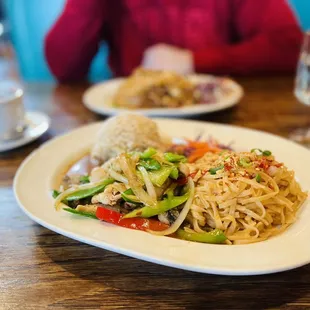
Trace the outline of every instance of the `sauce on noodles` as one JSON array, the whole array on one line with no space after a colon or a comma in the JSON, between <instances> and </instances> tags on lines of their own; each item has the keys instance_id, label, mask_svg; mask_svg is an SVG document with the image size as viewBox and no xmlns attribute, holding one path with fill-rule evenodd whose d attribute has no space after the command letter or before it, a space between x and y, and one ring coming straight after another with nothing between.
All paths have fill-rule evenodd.
<instances>
[{"instance_id":1,"label":"sauce on noodles","mask_svg":"<svg viewBox=\"0 0 310 310\"><path fill-rule=\"evenodd\" d=\"M264 155L255 151L251 152L237 153L228 151L217 154L208 153L194 163L188 164L191 173L194 177L195 187L195 197L190 212L190 219L191 225L186 229L189 231L202 232L209 229L217 228L223 230L228 240L227 244L243 244L261 241L284 231L296 218L296 213L308 195L301 190L300 186L295 179L293 171L289 171L283 164L276 161L269 151Z\"/></svg>"}]
</instances>

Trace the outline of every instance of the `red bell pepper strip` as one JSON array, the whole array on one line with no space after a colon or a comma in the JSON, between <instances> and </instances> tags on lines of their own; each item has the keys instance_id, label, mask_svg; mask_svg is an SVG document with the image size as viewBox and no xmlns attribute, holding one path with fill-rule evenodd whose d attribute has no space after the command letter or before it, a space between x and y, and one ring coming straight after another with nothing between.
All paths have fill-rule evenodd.
<instances>
[{"instance_id":1,"label":"red bell pepper strip","mask_svg":"<svg viewBox=\"0 0 310 310\"><path fill-rule=\"evenodd\" d=\"M153 219L139 218L134 218L122 219L123 215L120 213L111 209L106 208L97 206L97 210L96 213L96 217L100 220L120 226L127 228L145 231L150 230L161 231L166 229L170 226L161 222Z\"/></svg>"}]
</instances>

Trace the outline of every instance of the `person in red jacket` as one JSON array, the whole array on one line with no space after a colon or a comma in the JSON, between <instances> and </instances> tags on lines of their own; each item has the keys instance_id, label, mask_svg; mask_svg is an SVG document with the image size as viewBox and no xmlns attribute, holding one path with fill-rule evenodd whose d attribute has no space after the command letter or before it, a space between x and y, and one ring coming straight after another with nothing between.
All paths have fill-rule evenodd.
<instances>
[{"instance_id":1,"label":"person in red jacket","mask_svg":"<svg viewBox=\"0 0 310 310\"><path fill-rule=\"evenodd\" d=\"M105 41L109 47L109 65L116 76L125 76L130 74L133 69L141 65L153 69L169 69L184 73L195 71L217 74L245 74L267 72L289 72L295 70L302 38L302 34L292 13L285 0L112 0L67 0L64 10L47 35L45 42L45 52L47 61L52 72L59 81L64 82L80 81L86 78L91 62L97 51L100 42Z\"/></svg>"}]
</instances>

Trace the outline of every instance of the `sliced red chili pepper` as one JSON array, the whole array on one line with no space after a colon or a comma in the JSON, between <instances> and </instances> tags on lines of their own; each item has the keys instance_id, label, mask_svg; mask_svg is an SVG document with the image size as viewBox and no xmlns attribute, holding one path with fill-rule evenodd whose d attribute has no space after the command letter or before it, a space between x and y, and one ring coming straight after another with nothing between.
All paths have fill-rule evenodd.
<instances>
[{"instance_id":1,"label":"sliced red chili pepper","mask_svg":"<svg viewBox=\"0 0 310 310\"><path fill-rule=\"evenodd\" d=\"M134 218L122 219L122 214L116 211L106 208L102 207L98 207L96 213L96 217L101 220L127 228L145 231L151 229L149 230L159 231L167 229L169 226L154 219Z\"/></svg>"},{"instance_id":2,"label":"sliced red chili pepper","mask_svg":"<svg viewBox=\"0 0 310 310\"><path fill-rule=\"evenodd\" d=\"M233 166L229 163L225 163L224 166L225 171L231 172L230 171L232 170Z\"/></svg>"},{"instance_id":3,"label":"sliced red chili pepper","mask_svg":"<svg viewBox=\"0 0 310 310\"><path fill-rule=\"evenodd\" d=\"M262 159L259 164L258 166L266 171L269 167L270 165L267 161L266 159Z\"/></svg>"}]
</instances>

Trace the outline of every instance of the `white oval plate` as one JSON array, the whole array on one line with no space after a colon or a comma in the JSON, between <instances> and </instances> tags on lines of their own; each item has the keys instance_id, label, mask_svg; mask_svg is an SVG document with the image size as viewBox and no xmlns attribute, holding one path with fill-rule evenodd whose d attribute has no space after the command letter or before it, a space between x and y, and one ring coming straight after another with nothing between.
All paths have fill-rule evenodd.
<instances>
[{"instance_id":1,"label":"white oval plate","mask_svg":"<svg viewBox=\"0 0 310 310\"><path fill-rule=\"evenodd\" d=\"M225 109L236 105L243 95L243 90L241 86L231 79L225 78L224 79L225 88L231 89L229 95L225 95L219 102L207 104L199 104L191 106L187 106L178 108L136 109L130 111L148 116L154 116L177 117L187 116L205 113L209 113ZM129 110L125 109L113 107L113 99L118 89L125 79L123 78L118 78L112 80L97 84L89 88L83 95L83 103L89 110L102 115L116 115ZM190 79L194 81L207 81L217 78L210 75L191 75Z\"/></svg>"},{"instance_id":2,"label":"white oval plate","mask_svg":"<svg viewBox=\"0 0 310 310\"><path fill-rule=\"evenodd\" d=\"M72 131L45 144L33 153L23 162L16 175L14 182L14 189L16 198L23 211L36 222L56 232L79 241L112 251L147 261L168 266L199 272L227 275L249 275L270 273L292 269L310 263L310 216L309 199L305 202L298 215L298 220L287 230L282 234L262 242L246 245L214 245L190 242L167 237L154 236L145 232L131 230L91 219L81 217L64 212L56 212L53 207L53 200L51 196L51 189L57 175L74 158L92 145L101 124L96 123ZM163 133L168 133L173 137L184 137L193 138L203 131L206 136L211 135L223 143L235 142L233 146L237 150L248 150L256 147L272 150L279 161L283 161L290 169L294 169L303 189L310 189L310 151L292 142L276 136L257 131L232 126L183 120L162 119L156 121Z\"/></svg>"}]
</instances>

